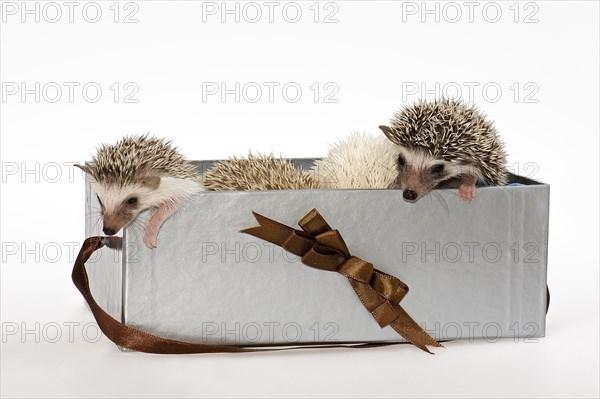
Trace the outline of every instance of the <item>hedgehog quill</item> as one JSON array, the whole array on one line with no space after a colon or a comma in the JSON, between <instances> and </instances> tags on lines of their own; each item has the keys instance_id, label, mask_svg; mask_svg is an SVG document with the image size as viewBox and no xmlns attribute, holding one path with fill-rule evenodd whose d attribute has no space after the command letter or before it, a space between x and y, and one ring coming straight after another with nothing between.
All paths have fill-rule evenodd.
<instances>
[{"instance_id":1,"label":"hedgehog quill","mask_svg":"<svg viewBox=\"0 0 600 399\"><path fill-rule=\"evenodd\" d=\"M504 147L493 124L480 112L475 108L457 100L442 99L432 102L422 101L406 107L395 113L389 126L380 126L385 135L397 146L399 151L396 162L398 174L391 188L402 188L404 200L416 201L441 183L453 179L460 179L458 194L462 201L469 202L475 198L477 182L489 185L506 185L508 175Z\"/></svg>"},{"instance_id":2,"label":"hedgehog quill","mask_svg":"<svg viewBox=\"0 0 600 399\"><path fill-rule=\"evenodd\" d=\"M213 191L236 190L240 191L255 190L278 190L311 189L319 188L319 183L311 174L296 169L290 161L282 158L277 158L273 155L254 155L250 153L246 158L232 157L231 159L219 162L205 174L203 184L206 190Z\"/></svg>"},{"instance_id":3,"label":"hedgehog quill","mask_svg":"<svg viewBox=\"0 0 600 399\"><path fill-rule=\"evenodd\" d=\"M101 145L89 165L74 165L86 173L90 178L100 204L103 223L103 232L109 236L114 235L138 216L144 210L153 210L144 228L143 242L149 248L155 248L157 244L157 237L162 224L187 200L202 189L201 178L195 167L188 161L172 146L171 142L146 135L125 137L114 145Z\"/></svg>"}]
</instances>

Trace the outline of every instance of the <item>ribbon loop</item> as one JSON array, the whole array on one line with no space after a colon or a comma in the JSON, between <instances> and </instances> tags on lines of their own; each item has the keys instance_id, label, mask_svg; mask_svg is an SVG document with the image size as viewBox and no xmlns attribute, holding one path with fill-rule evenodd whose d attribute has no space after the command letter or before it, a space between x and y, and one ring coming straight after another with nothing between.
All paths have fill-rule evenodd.
<instances>
[{"instance_id":1,"label":"ribbon loop","mask_svg":"<svg viewBox=\"0 0 600 399\"><path fill-rule=\"evenodd\" d=\"M368 284L370 281L374 271L374 268L372 264L359 258L354 256L351 256L343 262L338 269L338 272L352 279Z\"/></svg>"},{"instance_id":2,"label":"ribbon loop","mask_svg":"<svg viewBox=\"0 0 600 399\"><path fill-rule=\"evenodd\" d=\"M342 254L336 251L329 250L325 247L312 246L302 257L301 260L305 265L315 268L328 271L337 271L339 265L343 263L345 259Z\"/></svg>"},{"instance_id":3,"label":"ribbon loop","mask_svg":"<svg viewBox=\"0 0 600 399\"><path fill-rule=\"evenodd\" d=\"M292 230L280 245L282 247L289 252L300 257L313 247L313 243L311 239L306 237L302 236L300 231Z\"/></svg>"},{"instance_id":4,"label":"ribbon loop","mask_svg":"<svg viewBox=\"0 0 600 399\"><path fill-rule=\"evenodd\" d=\"M320 244L334 249L342 253L346 258L350 256L349 251L340 233L336 230L330 230L319 234L315 236L316 241Z\"/></svg>"},{"instance_id":5,"label":"ribbon loop","mask_svg":"<svg viewBox=\"0 0 600 399\"><path fill-rule=\"evenodd\" d=\"M408 291L408 286L397 278L378 270L369 262L351 255L341 235L337 230L333 230L317 210L313 209L298 223L303 231L297 230L253 212L260 226L242 230L240 231L266 240L282 247L292 253L301 256L301 260L305 265L322 270L335 271L347 277L359 299L381 327L390 326L412 344L429 353L427 346L443 347L430 336L398 305Z\"/></svg>"},{"instance_id":6,"label":"ribbon loop","mask_svg":"<svg viewBox=\"0 0 600 399\"><path fill-rule=\"evenodd\" d=\"M376 291L380 293L392 303L398 305L407 293L409 289L407 285L400 280L392 276L378 272L373 274L371 285Z\"/></svg>"},{"instance_id":7,"label":"ribbon loop","mask_svg":"<svg viewBox=\"0 0 600 399\"><path fill-rule=\"evenodd\" d=\"M331 228L325 220L314 207L307 215L300 220L299 225L304 231L314 236L327 231L331 230Z\"/></svg>"}]
</instances>

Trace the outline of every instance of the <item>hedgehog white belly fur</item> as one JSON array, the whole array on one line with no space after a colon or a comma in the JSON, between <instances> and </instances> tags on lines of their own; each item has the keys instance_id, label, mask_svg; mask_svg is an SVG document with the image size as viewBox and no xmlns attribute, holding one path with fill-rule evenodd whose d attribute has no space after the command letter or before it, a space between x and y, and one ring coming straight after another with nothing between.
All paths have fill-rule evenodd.
<instances>
[{"instance_id":1,"label":"hedgehog white belly fur","mask_svg":"<svg viewBox=\"0 0 600 399\"><path fill-rule=\"evenodd\" d=\"M180 154L177 149L171 146L171 142L145 135L125 137L114 145L101 145L89 166L75 165L88 175L99 200L103 222L103 232L108 235L113 235L133 220L142 212L149 209L153 211L145 226L143 241L148 248L156 247L158 234L161 226L187 200L202 189L201 179L195 167Z\"/></svg>"}]
</instances>

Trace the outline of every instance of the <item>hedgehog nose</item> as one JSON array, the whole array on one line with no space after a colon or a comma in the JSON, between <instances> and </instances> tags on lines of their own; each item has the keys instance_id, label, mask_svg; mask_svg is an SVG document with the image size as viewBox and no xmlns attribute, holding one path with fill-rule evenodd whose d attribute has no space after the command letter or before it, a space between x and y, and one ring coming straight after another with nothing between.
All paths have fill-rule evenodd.
<instances>
[{"instance_id":1,"label":"hedgehog nose","mask_svg":"<svg viewBox=\"0 0 600 399\"><path fill-rule=\"evenodd\" d=\"M103 232L107 235L111 236L117 233L116 232L114 229L106 227L104 227L103 230Z\"/></svg>"},{"instance_id":2,"label":"hedgehog nose","mask_svg":"<svg viewBox=\"0 0 600 399\"><path fill-rule=\"evenodd\" d=\"M405 190L403 193L403 198L407 200L412 201L416 200L417 196L417 194L415 191L411 190Z\"/></svg>"}]
</instances>

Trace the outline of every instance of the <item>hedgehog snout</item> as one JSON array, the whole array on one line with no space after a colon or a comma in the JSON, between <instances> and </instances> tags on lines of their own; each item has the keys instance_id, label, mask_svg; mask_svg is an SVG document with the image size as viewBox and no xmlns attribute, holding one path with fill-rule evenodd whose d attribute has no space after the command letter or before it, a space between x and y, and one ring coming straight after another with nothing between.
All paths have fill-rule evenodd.
<instances>
[{"instance_id":1,"label":"hedgehog snout","mask_svg":"<svg viewBox=\"0 0 600 399\"><path fill-rule=\"evenodd\" d=\"M104 213L103 218L103 227L102 231L109 236L114 235L132 220L133 216L128 212L120 211L122 212L108 212Z\"/></svg>"},{"instance_id":2,"label":"hedgehog snout","mask_svg":"<svg viewBox=\"0 0 600 399\"><path fill-rule=\"evenodd\" d=\"M104 227L103 230L104 234L108 235L109 236L115 235L117 231L114 229L108 227Z\"/></svg>"},{"instance_id":3,"label":"hedgehog snout","mask_svg":"<svg viewBox=\"0 0 600 399\"><path fill-rule=\"evenodd\" d=\"M414 202L417 199L418 195L415 190L404 190L403 193L403 198L406 200Z\"/></svg>"}]
</instances>

